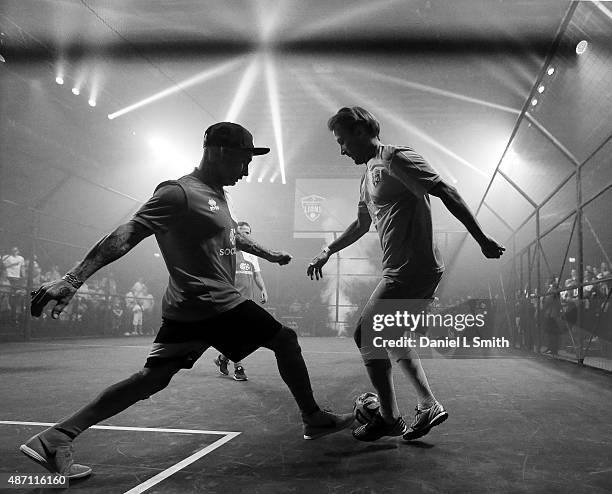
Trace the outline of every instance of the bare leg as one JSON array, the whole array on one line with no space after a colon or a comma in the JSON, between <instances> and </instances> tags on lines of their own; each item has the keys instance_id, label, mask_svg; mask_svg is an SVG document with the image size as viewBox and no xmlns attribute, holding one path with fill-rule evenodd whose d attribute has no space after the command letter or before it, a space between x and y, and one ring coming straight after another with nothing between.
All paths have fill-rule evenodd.
<instances>
[{"instance_id":1,"label":"bare leg","mask_svg":"<svg viewBox=\"0 0 612 494\"><path fill-rule=\"evenodd\" d=\"M425 407L433 405L436 400L430 387L424 370L422 366L421 361L417 353L414 349L409 349L405 354L399 357L397 362L402 372L409 380L413 386L417 394L419 400L419 404Z\"/></svg>"},{"instance_id":2,"label":"bare leg","mask_svg":"<svg viewBox=\"0 0 612 494\"><path fill-rule=\"evenodd\" d=\"M63 432L73 438L88 428L126 409L138 401L146 399L153 394L165 388L173 376L180 368L179 364L173 363L153 368L145 368L126 379L108 387L95 399L71 416L63 420L50 429L55 429Z\"/></svg>"}]
</instances>

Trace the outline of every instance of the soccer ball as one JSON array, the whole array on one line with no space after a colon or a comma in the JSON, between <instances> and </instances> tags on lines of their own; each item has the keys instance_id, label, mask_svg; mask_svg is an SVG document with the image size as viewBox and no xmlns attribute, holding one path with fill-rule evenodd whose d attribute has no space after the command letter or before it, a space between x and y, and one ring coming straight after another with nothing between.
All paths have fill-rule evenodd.
<instances>
[{"instance_id":1,"label":"soccer ball","mask_svg":"<svg viewBox=\"0 0 612 494\"><path fill-rule=\"evenodd\" d=\"M377 394L370 392L366 392L356 397L353 407L353 415L358 422L365 425L370 422L379 411L380 405L379 399Z\"/></svg>"}]
</instances>

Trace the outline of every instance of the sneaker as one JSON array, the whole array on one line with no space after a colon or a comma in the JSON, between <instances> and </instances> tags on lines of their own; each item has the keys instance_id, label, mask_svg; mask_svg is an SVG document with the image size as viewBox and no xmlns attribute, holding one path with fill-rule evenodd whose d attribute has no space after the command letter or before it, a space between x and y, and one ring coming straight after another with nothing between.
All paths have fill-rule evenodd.
<instances>
[{"instance_id":1,"label":"sneaker","mask_svg":"<svg viewBox=\"0 0 612 494\"><path fill-rule=\"evenodd\" d=\"M390 424L384 421L383 417L377 413L371 421L354 429L352 433L353 437L361 441L375 441L385 436L403 436L408 430L408 426L400 415L394 422Z\"/></svg>"},{"instance_id":2,"label":"sneaker","mask_svg":"<svg viewBox=\"0 0 612 494\"><path fill-rule=\"evenodd\" d=\"M237 381L247 381L248 379L242 366L237 366L239 367L235 367L233 379Z\"/></svg>"},{"instance_id":3,"label":"sneaker","mask_svg":"<svg viewBox=\"0 0 612 494\"><path fill-rule=\"evenodd\" d=\"M214 359L214 363L218 368L220 374L225 375L229 375L228 366L229 360L222 355L219 355L218 357Z\"/></svg>"},{"instance_id":4,"label":"sneaker","mask_svg":"<svg viewBox=\"0 0 612 494\"><path fill-rule=\"evenodd\" d=\"M421 437L425 435L434 427L442 423L448 418L448 414L441 404L439 402L435 402L435 404L429 408L425 409L420 409L418 405L415 409L416 413L415 418L408 431L403 436L403 440L413 440Z\"/></svg>"},{"instance_id":5,"label":"sneaker","mask_svg":"<svg viewBox=\"0 0 612 494\"><path fill-rule=\"evenodd\" d=\"M303 430L303 435L304 439L309 440L316 439L320 437L340 431L349 427L353 424L354 420L353 414L335 414L328 410L319 410L304 419Z\"/></svg>"},{"instance_id":6,"label":"sneaker","mask_svg":"<svg viewBox=\"0 0 612 494\"><path fill-rule=\"evenodd\" d=\"M66 476L69 479L77 479L87 477L92 473L92 469L87 466L74 463L73 456L73 449L72 440L68 439L56 445L51 445L47 444L40 438L42 433L32 437L24 444L20 445L20 451L29 458L36 462L51 472Z\"/></svg>"}]
</instances>

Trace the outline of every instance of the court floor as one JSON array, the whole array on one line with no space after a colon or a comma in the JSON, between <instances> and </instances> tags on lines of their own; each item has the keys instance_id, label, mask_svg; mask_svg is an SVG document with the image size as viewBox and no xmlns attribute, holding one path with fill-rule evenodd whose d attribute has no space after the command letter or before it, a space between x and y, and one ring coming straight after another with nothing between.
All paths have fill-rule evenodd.
<instances>
[{"instance_id":1,"label":"court floor","mask_svg":"<svg viewBox=\"0 0 612 494\"><path fill-rule=\"evenodd\" d=\"M450 419L420 441L408 442L391 438L372 443L359 443L346 431L314 441L302 440L299 414L277 372L272 352L261 349L244 361L249 382L238 382L218 374L213 364L214 351L208 351L192 370L179 372L168 388L81 435L75 443L77 461L94 467L90 479L72 482L69 490L87 493L332 493L543 492L602 493L612 491L612 375L560 361L514 354L502 359L428 359L423 362L435 394L450 412ZM25 439L92 399L100 390L141 368L152 337L112 339L80 339L1 344L0 349L0 473L45 473L43 469L20 454L18 447ZM348 412L357 393L372 390L351 338L301 338L301 342L319 403L339 411ZM416 401L410 387L397 372L395 378L401 410L410 421Z\"/></svg>"}]
</instances>

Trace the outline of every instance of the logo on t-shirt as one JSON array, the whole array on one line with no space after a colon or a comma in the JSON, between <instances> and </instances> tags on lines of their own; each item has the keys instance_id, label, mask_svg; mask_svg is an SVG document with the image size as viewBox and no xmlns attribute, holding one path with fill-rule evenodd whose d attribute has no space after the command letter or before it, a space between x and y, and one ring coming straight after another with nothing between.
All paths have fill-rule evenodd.
<instances>
[{"instance_id":1,"label":"logo on t-shirt","mask_svg":"<svg viewBox=\"0 0 612 494\"><path fill-rule=\"evenodd\" d=\"M215 200L213 199L209 199L208 203L211 211L217 211L220 209Z\"/></svg>"},{"instance_id":2,"label":"logo on t-shirt","mask_svg":"<svg viewBox=\"0 0 612 494\"><path fill-rule=\"evenodd\" d=\"M371 179L372 183L375 187L380 183L382 175L382 171L380 168L376 168L371 171Z\"/></svg>"},{"instance_id":3,"label":"logo on t-shirt","mask_svg":"<svg viewBox=\"0 0 612 494\"><path fill-rule=\"evenodd\" d=\"M239 265L239 270L244 271L251 271L251 264L247 262L241 262Z\"/></svg>"}]
</instances>

